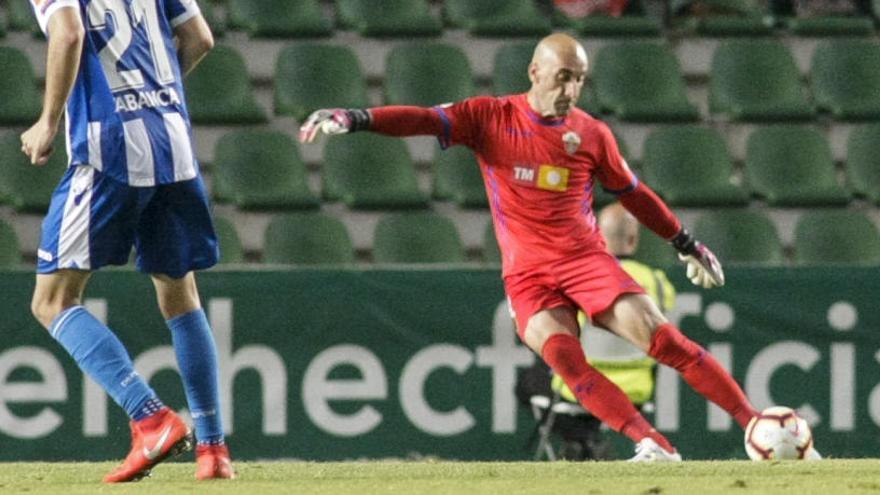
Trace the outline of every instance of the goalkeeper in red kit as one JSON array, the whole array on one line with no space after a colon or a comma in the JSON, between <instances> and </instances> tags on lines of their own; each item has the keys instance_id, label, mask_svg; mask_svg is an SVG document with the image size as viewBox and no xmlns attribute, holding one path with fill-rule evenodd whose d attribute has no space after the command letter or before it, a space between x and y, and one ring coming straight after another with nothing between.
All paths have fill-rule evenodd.
<instances>
[{"instance_id":1,"label":"goalkeeper in red kit","mask_svg":"<svg viewBox=\"0 0 880 495\"><path fill-rule=\"evenodd\" d=\"M744 428L756 412L738 385L714 357L671 324L639 285L626 274L606 248L592 208L592 194L597 183L614 194L637 219L673 245L687 265L689 279L705 288L723 285L724 277L720 264L708 248L695 240L659 197L630 171L608 126L575 107L587 72L587 55L581 44L568 35L557 33L542 39L527 70L532 84L528 93L497 97L482 96L433 107L389 106L366 109L324 109L314 112L300 128L300 141L311 142L319 132L329 134L369 131L395 136L436 135L443 147L460 144L472 148L478 159L490 202L496 236L501 250L504 285L520 338L562 378L586 410L636 443L635 461L678 461L682 458L666 438L654 429L619 388L588 364L579 340L578 307L591 317L594 324L627 339L661 363L676 369L693 389L725 410Z\"/></svg>"}]
</instances>

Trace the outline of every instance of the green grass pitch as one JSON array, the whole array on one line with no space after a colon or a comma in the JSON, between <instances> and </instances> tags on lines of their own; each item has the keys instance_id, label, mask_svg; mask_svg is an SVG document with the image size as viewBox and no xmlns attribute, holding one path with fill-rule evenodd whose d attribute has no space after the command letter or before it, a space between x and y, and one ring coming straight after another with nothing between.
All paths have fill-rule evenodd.
<instances>
[{"instance_id":1,"label":"green grass pitch","mask_svg":"<svg viewBox=\"0 0 880 495\"><path fill-rule=\"evenodd\" d=\"M841 460L806 462L693 461L675 464L631 464L623 462L552 463L450 462L351 462L329 463L294 462L240 462L236 464L239 478L233 481L197 482L193 480L194 464L177 462L158 466L151 477L135 484L105 485L100 483L101 476L113 467L114 463L0 463L0 493L54 494L143 493L168 495L198 493L259 495L279 493L343 495L394 494L414 495L431 494L494 494L509 495L531 493L562 494L714 494L880 494L880 460Z\"/></svg>"}]
</instances>

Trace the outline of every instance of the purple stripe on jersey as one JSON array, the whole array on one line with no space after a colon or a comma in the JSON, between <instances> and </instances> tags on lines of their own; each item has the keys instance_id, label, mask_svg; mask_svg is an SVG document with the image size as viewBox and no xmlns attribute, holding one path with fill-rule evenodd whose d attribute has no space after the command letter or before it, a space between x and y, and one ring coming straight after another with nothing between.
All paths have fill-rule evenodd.
<instances>
[{"instance_id":1,"label":"purple stripe on jersey","mask_svg":"<svg viewBox=\"0 0 880 495\"><path fill-rule=\"evenodd\" d=\"M435 106L431 108L436 111L440 117L443 124L443 136L438 136L438 140L442 149L446 149L450 146L451 136L451 122L447 114L440 106Z\"/></svg>"},{"instance_id":2,"label":"purple stripe on jersey","mask_svg":"<svg viewBox=\"0 0 880 495\"><path fill-rule=\"evenodd\" d=\"M546 118L542 117L533 111L529 109L526 113L530 119L535 123L543 126L552 127L557 127L563 125L565 122L565 117L553 118Z\"/></svg>"},{"instance_id":3,"label":"purple stripe on jersey","mask_svg":"<svg viewBox=\"0 0 880 495\"><path fill-rule=\"evenodd\" d=\"M616 195L624 194L632 191L636 189L639 184L639 180L637 176L633 175L633 180L631 184L623 189L615 190L604 188L606 192Z\"/></svg>"},{"instance_id":4,"label":"purple stripe on jersey","mask_svg":"<svg viewBox=\"0 0 880 495\"><path fill-rule=\"evenodd\" d=\"M592 232L596 232L596 218L593 212L592 203L593 205L593 192L594 184L592 178L584 188L584 196L581 203L581 212L586 218L586 220Z\"/></svg>"},{"instance_id":5,"label":"purple stripe on jersey","mask_svg":"<svg viewBox=\"0 0 880 495\"><path fill-rule=\"evenodd\" d=\"M501 205L500 196L498 189L498 182L495 176L494 167L487 165L486 167L489 186L492 192L491 196L493 216L500 228L496 230L496 235L504 238L502 239L496 239L500 247L507 244L506 240L509 233L505 215Z\"/></svg>"}]
</instances>

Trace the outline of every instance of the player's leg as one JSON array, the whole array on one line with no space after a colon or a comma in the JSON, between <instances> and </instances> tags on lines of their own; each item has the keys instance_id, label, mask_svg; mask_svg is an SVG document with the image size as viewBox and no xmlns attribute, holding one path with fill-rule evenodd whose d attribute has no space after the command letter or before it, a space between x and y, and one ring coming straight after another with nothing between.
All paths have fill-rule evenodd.
<instances>
[{"instance_id":1,"label":"player's leg","mask_svg":"<svg viewBox=\"0 0 880 495\"><path fill-rule=\"evenodd\" d=\"M152 389L137 375L127 351L112 331L93 316L81 304L81 297L90 274L84 271L61 270L47 274L38 274L32 302L32 312L38 320L73 358L82 370L104 389L116 403L120 405L133 420L143 419L162 406Z\"/></svg>"},{"instance_id":2,"label":"player's leg","mask_svg":"<svg viewBox=\"0 0 880 495\"><path fill-rule=\"evenodd\" d=\"M642 349L659 362L677 370L685 381L697 392L729 413L741 427L745 427L756 412L737 383L715 358L702 347L682 334L675 326L668 322L651 299L643 294L622 294L610 308L594 316L594 322L625 338Z\"/></svg>"},{"instance_id":3,"label":"player's leg","mask_svg":"<svg viewBox=\"0 0 880 495\"><path fill-rule=\"evenodd\" d=\"M170 331L187 400L196 431L198 468L196 475L198 479L233 478L234 474L224 436L219 395L219 371L216 347L210 325L200 303L194 275L191 271L181 278L175 279L163 274L153 274L152 278L156 289L160 309Z\"/></svg>"},{"instance_id":4,"label":"player's leg","mask_svg":"<svg viewBox=\"0 0 880 495\"><path fill-rule=\"evenodd\" d=\"M545 285L539 276L522 279L510 277L504 281L513 315L516 319L518 334L525 344L540 356L561 377L583 407L611 428L640 443L646 440L662 445L669 457L665 460L680 459L666 438L653 429L621 389L588 363L579 339L579 328L573 303L558 292ZM653 460L661 460L660 455Z\"/></svg>"},{"instance_id":5,"label":"player's leg","mask_svg":"<svg viewBox=\"0 0 880 495\"><path fill-rule=\"evenodd\" d=\"M39 254L38 275L32 302L32 313L74 359L82 370L104 389L113 400L122 407L131 418L133 441L137 448L131 451L140 455L139 459L128 458L121 468L110 475L104 481L126 481L138 479L149 472L150 467L176 449L187 445L187 429L162 403L146 382L137 374L126 350L114 333L81 305L82 296L91 270L110 264L125 264L131 248L133 235L131 218L136 215L138 197L128 187L106 179L88 166L79 166L68 170L55 192L44 222ZM153 423L172 426L161 445L143 443L142 427ZM151 459L146 459L142 453L142 447L148 447Z\"/></svg>"},{"instance_id":6,"label":"player's leg","mask_svg":"<svg viewBox=\"0 0 880 495\"><path fill-rule=\"evenodd\" d=\"M193 269L205 268L214 264L218 258L217 243L203 186L199 179L162 186L144 212L138 230L138 269L150 273L156 290L158 305L170 331L190 412L195 425L198 465L196 475L197 479L230 478L234 476L224 436L219 395L219 371L216 347L210 325L201 305Z\"/></svg>"}]
</instances>

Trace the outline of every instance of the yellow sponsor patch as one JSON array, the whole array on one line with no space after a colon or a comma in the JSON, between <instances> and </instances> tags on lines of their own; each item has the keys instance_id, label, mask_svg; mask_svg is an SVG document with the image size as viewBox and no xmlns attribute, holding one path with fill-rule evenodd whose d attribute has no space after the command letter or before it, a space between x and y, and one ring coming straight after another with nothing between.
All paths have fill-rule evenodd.
<instances>
[{"instance_id":1,"label":"yellow sponsor patch","mask_svg":"<svg viewBox=\"0 0 880 495\"><path fill-rule=\"evenodd\" d=\"M539 165L537 184L538 188L555 191L564 191L567 189L569 174L569 169L548 164Z\"/></svg>"}]
</instances>

